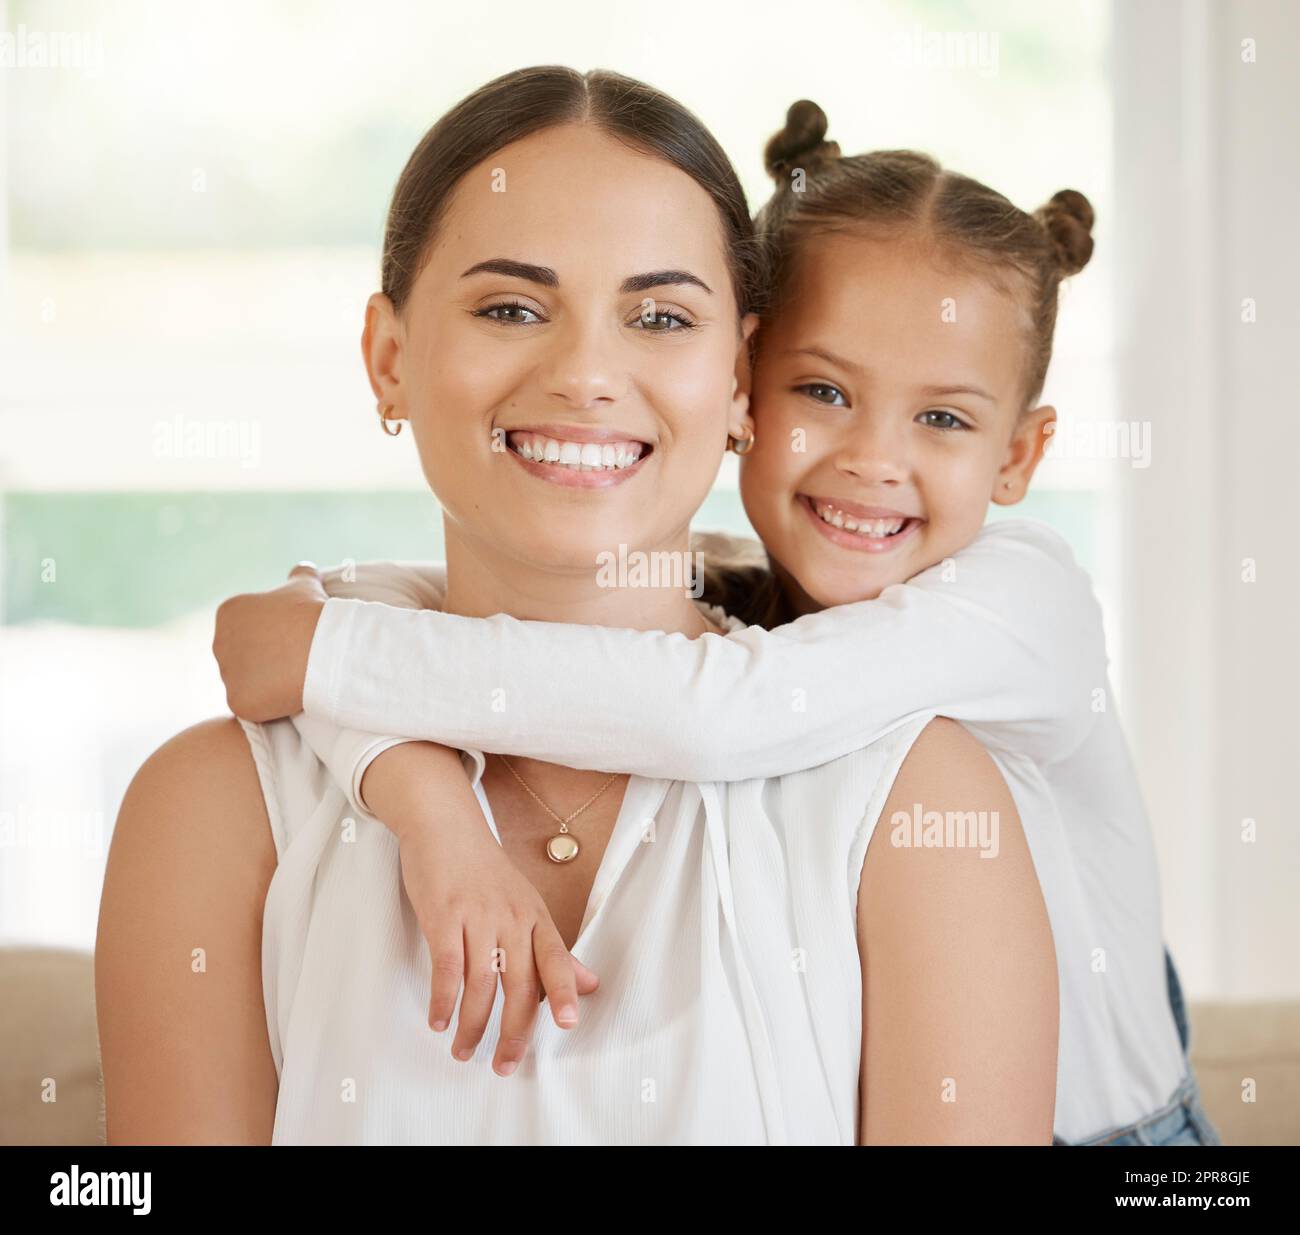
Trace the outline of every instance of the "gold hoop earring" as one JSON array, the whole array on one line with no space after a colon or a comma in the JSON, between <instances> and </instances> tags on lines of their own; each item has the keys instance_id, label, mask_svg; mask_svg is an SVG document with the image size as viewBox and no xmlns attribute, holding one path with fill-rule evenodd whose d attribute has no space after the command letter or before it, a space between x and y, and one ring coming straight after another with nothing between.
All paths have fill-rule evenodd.
<instances>
[{"instance_id":1,"label":"gold hoop earring","mask_svg":"<svg viewBox=\"0 0 1300 1235\"><path fill-rule=\"evenodd\" d=\"M382 406L378 409L378 413L381 427L385 434L392 436L396 436L401 433L403 421L395 421L395 427L390 427L394 422L389 422L387 413L393 410L395 405L390 404Z\"/></svg>"},{"instance_id":2,"label":"gold hoop earring","mask_svg":"<svg viewBox=\"0 0 1300 1235\"><path fill-rule=\"evenodd\" d=\"M734 453L741 456L748 454L752 450L755 440L755 434L752 429L747 431L746 436L742 438L738 438L732 435L728 434L728 449ZM737 443L743 443L742 448Z\"/></svg>"}]
</instances>

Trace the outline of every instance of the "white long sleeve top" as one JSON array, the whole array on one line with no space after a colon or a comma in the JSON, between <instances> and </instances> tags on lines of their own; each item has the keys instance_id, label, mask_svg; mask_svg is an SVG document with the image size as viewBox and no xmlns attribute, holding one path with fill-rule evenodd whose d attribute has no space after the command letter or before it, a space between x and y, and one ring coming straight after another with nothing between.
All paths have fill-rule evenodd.
<instances>
[{"instance_id":1,"label":"white long sleeve top","mask_svg":"<svg viewBox=\"0 0 1300 1235\"><path fill-rule=\"evenodd\" d=\"M1056 1135L1071 1141L1129 1123L1164 1104L1187 1068L1166 994L1158 881L1150 833L1128 752L1113 712L1099 611L1090 582L1059 535L1026 519L990 525L955 557L868 601L813 613L772 631L749 626L690 639L683 635L439 613L445 568L399 564L360 568L352 585L335 578L311 650L298 733L329 768L354 810L366 815L356 791L370 758L395 742L419 737L472 752L512 753L571 766L684 782L760 782L827 765L896 733L912 735L933 714L961 720L989 748L1017 802L1046 901L1057 950L1061 1003Z\"/></svg>"}]
</instances>

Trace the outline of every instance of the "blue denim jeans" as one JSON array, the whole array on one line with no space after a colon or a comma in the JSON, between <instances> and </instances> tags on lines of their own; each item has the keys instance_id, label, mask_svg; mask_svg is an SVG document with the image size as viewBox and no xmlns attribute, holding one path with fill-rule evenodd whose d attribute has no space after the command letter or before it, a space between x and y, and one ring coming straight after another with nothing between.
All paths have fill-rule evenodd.
<instances>
[{"instance_id":1,"label":"blue denim jeans","mask_svg":"<svg viewBox=\"0 0 1300 1235\"><path fill-rule=\"evenodd\" d=\"M1053 1144L1125 1146L1140 1145L1221 1145L1222 1141L1202 1106L1199 1089L1188 1056L1190 1032L1182 988L1168 948L1165 953L1168 994L1187 1066L1187 1075L1166 1103L1156 1111L1130 1125L1107 1131L1097 1136L1078 1142L1067 1142L1054 1137Z\"/></svg>"}]
</instances>

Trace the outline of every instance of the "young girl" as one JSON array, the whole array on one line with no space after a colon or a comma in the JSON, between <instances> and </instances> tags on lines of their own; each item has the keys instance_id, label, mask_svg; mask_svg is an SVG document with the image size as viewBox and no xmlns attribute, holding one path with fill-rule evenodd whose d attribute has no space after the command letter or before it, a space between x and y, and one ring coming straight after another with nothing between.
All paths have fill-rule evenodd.
<instances>
[{"instance_id":1,"label":"young girl","mask_svg":"<svg viewBox=\"0 0 1300 1235\"><path fill-rule=\"evenodd\" d=\"M221 609L215 646L235 714L257 721L290 714L360 810L373 812L401 838L404 878L435 958L460 954L460 937L522 915L533 928L539 973L558 1025L576 1024L576 994L594 990L595 976L567 957L547 914L487 833L477 800L466 786L453 813L433 819L422 801L444 802L465 779L460 759L428 741L598 770L695 781L763 779L826 763L928 713L961 719L993 754L1020 808L1055 934L1061 994L1057 1143L1214 1143L1186 1058L1185 1026L1171 1012L1153 849L1129 757L1112 709L1098 610L1086 578L1056 535L1025 520L982 527L988 500L1009 505L1023 498L1055 421L1054 409L1037 404L1049 362L1060 280L1084 267L1092 251L1092 210L1083 195L1067 189L1031 217L985 186L905 150L842 158L817 105L800 101L766 150L777 192L758 216L773 307L759 330L749 432L729 444L741 457L741 497L765 549L715 534L698 536L707 598L752 625L733 634L698 637L438 613L442 570L364 568L352 586L332 579L328 602L312 574L266 596L234 598ZM436 962L429 1023L443 1028L454 1012L460 971ZM492 1008L481 1000L471 1012L463 1003L453 1052L468 1059ZM561 443L525 434L505 446L546 466L565 466ZM921 820L894 819L895 843L926 844ZM527 1041L501 1042L495 1066L508 1075ZM565 861L567 840L548 856Z\"/></svg>"}]
</instances>

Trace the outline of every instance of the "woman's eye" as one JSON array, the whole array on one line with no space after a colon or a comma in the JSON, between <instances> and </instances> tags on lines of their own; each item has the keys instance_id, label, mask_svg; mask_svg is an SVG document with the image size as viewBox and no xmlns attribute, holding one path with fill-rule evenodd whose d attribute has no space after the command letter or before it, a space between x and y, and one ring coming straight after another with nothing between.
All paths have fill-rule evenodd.
<instances>
[{"instance_id":1,"label":"woman's eye","mask_svg":"<svg viewBox=\"0 0 1300 1235\"><path fill-rule=\"evenodd\" d=\"M842 391L833 385L825 383L811 383L796 387L797 391L805 394L816 401L832 406L847 406L847 401Z\"/></svg>"},{"instance_id":2,"label":"woman's eye","mask_svg":"<svg viewBox=\"0 0 1300 1235\"><path fill-rule=\"evenodd\" d=\"M530 324L534 321L542 320L535 310L521 304L510 302L490 306L475 311L473 316L486 318L508 324Z\"/></svg>"},{"instance_id":3,"label":"woman's eye","mask_svg":"<svg viewBox=\"0 0 1300 1235\"><path fill-rule=\"evenodd\" d=\"M921 413L921 418L928 426L946 430L959 429L966 429L970 427L950 411L938 409L931 409Z\"/></svg>"},{"instance_id":4,"label":"woman's eye","mask_svg":"<svg viewBox=\"0 0 1300 1235\"><path fill-rule=\"evenodd\" d=\"M691 329L696 326L696 322L680 312L664 310L651 311L644 308L638 315L635 324L640 328L655 333L667 333Z\"/></svg>"}]
</instances>

